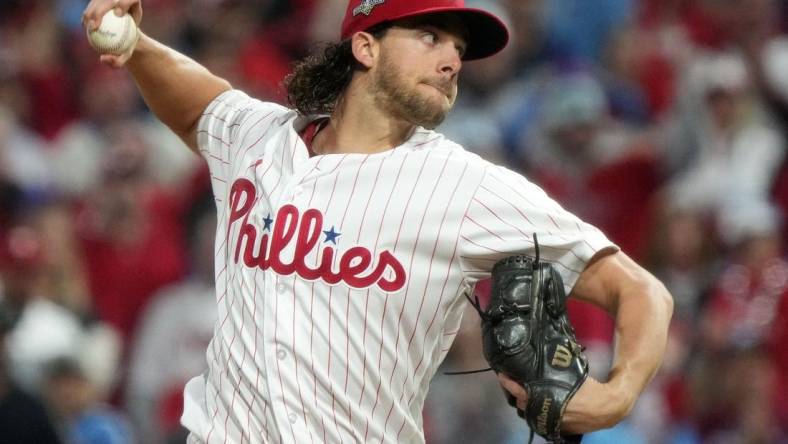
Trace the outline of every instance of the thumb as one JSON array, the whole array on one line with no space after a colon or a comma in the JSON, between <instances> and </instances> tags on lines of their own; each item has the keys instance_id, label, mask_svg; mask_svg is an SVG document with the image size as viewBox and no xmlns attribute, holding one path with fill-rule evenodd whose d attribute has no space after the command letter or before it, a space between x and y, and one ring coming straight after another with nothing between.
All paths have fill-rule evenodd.
<instances>
[{"instance_id":1,"label":"thumb","mask_svg":"<svg viewBox=\"0 0 788 444\"><path fill-rule=\"evenodd\" d=\"M497 375L499 382L503 388L513 395L519 399L523 400L527 400L528 396L527 390L519 383L515 381L507 376L501 373Z\"/></svg>"},{"instance_id":2,"label":"thumb","mask_svg":"<svg viewBox=\"0 0 788 444\"><path fill-rule=\"evenodd\" d=\"M130 53L120 55L104 54L100 56L100 62L105 65L109 66L113 68L122 68L126 63L130 57Z\"/></svg>"}]
</instances>

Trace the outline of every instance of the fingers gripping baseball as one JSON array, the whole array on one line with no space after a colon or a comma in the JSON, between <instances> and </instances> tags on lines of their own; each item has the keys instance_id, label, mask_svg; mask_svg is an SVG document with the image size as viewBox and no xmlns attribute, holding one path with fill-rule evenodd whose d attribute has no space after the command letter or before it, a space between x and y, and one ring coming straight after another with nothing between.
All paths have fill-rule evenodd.
<instances>
[{"instance_id":1,"label":"fingers gripping baseball","mask_svg":"<svg viewBox=\"0 0 788 444\"><path fill-rule=\"evenodd\" d=\"M100 61L107 65L118 68L123 66L131 57L137 40L138 34L136 27L140 22L142 17L142 8L140 0L91 0L82 15L82 22L92 46L100 53ZM132 18L118 21L115 17L124 18L128 13ZM126 25L122 31L116 27ZM107 14L114 10L114 17ZM110 22L104 23L104 21L111 18ZM113 22L121 23L113 26Z\"/></svg>"},{"instance_id":2,"label":"fingers gripping baseball","mask_svg":"<svg viewBox=\"0 0 788 444\"><path fill-rule=\"evenodd\" d=\"M136 24L139 25L142 18L142 6L140 0L91 0L82 15L82 23L84 28L89 31L93 31L99 27L105 13L115 8L116 15L121 16L127 13L131 14Z\"/></svg>"}]
</instances>

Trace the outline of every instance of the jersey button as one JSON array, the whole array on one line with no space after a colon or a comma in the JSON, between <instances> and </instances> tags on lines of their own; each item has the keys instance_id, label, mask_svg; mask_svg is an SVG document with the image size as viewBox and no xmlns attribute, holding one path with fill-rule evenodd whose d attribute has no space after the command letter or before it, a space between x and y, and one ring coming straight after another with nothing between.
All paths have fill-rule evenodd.
<instances>
[{"instance_id":1,"label":"jersey button","mask_svg":"<svg viewBox=\"0 0 788 444\"><path fill-rule=\"evenodd\" d=\"M277 357L280 361L284 360L287 356L287 351L282 348L279 348L277 352Z\"/></svg>"},{"instance_id":2,"label":"jersey button","mask_svg":"<svg viewBox=\"0 0 788 444\"><path fill-rule=\"evenodd\" d=\"M276 288L277 292L281 294L285 292L286 291L286 287L285 284L281 283L276 286Z\"/></svg>"},{"instance_id":3,"label":"jersey button","mask_svg":"<svg viewBox=\"0 0 788 444\"><path fill-rule=\"evenodd\" d=\"M295 423L297 420L297 416L296 414L291 412L291 413L288 414L288 419L291 424L295 424Z\"/></svg>"},{"instance_id":4,"label":"jersey button","mask_svg":"<svg viewBox=\"0 0 788 444\"><path fill-rule=\"evenodd\" d=\"M297 195L302 193L303 192L303 188L302 186L298 186L294 188L294 194Z\"/></svg>"}]
</instances>

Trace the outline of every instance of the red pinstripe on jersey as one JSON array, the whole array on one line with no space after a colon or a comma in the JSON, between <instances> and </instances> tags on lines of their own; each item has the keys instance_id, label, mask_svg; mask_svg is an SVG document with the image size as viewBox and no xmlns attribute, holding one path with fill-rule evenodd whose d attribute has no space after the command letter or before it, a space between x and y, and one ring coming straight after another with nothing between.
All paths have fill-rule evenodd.
<instances>
[{"instance_id":1,"label":"red pinstripe on jersey","mask_svg":"<svg viewBox=\"0 0 788 444\"><path fill-rule=\"evenodd\" d=\"M399 243L403 225L408 208L412 201L418 184L421 178L427 163L425 162L421 164L414 182L411 189L410 194L406 201L404 210L397 229L397 234L394 243L394 249L396 250ZM400 311L396 325L397 331L396 341L394 345L395 350L399 342L399 325L407 303L408 291L405 294L405 301L402 302L403 311ZM371 415L374 419L376 409L380 399L380 392L383 381L381 376L376 391L376 397L372 408ZM382 370L381 365L382 353L384 342L380 341L379 359L377 372L380 374ZM388 297L384 306L384 315L381 319L381 330L380 335L383 336L383 330L385 318L385 309L388 302ZM366 442L369 430L368 421L365 428L365 440ZM413 261L411 259L408 274L411 274L413 267ZM395 367L400 355L396 352L394 367ZM389 379L389 385L390 387L393 379L393 369L392 372L392 378ZM385 432L385 422L383 427Z\"/></svg>"},{"instance_id":2,"label":"red pinstripe on jersey","mask_svg":"<svg viewBox=\"0 0 788 444\"><path fill-rule=\"evenodd\" d=\"M326 370L326 379L330 379L332 355L331 340L332 335L331 335L333 315L332 305L333 291L333 286L328 289L328 320L327 324L328 336L328 356ZM336 415L335 406L335 394L333 390L331 390L331 414L336 432L343 443L342 436L339 432ZM335 175L333 185L329 194L326 206L326 211L330 208L336 191L339 175ZM348 157L343 155L338 165L339 165Z\"/></svg>"},{"instance_id":3,"label":"red pinstripe on jersey","mask_svg":"<svg viewBox=\"0 0 788 444\"><path fill-rule=\"evenodd\" d=\"M368 325L368 320L369 298L370 294L368 290L365 299L364 319L363 326L362 344L365 351L362 366L362 385L359 397L358 408L361 409L361 405L365 391L366 385L366 371L367 367L366 342L366 336ZM390 188L383 211L383 218L385 219L395 190L397 186L403 167L407 155L402 156L402 161L397 168L397 173L395 178L394 185ZM382 231L378 230L375 241L375 249L377 249L379 244ZM368 419L365 425L365 431L364 435L366 440L368 429ZM385 314L387 303L385 300L383 312ZM370 203L368 200L365 210L365 215ZM381 169L384 163L385 162L381 162ZM378 173L376 177L380 178ZM362 217L362 225L364 219ZM381 335L382 333L382 325L381 327Z\"/></svg>"},{"instance_id":4,"label":"red pinstripe on jersey","mask_svg":"<svg viewBox=\"0 0 788 444\"><path fill-rule=\"evenodd\" d=\"M423 214L417 231L416 238L411 255L411 272L414 259L416 256L415 252L422 234L422 229L424 225L427 213ZM435 252L438 244L438 239L436 239L432 254L429 259L428 271L425 280L425 294L426 292L426 286L430 280ZM395 346L398 344L401 330L401 322L405 309L405 304L403 301L403 308L400 312L399 318L400 322L397 323L397 332ZM390 378L390 384L391 384L399 362L400 354L396 355ZM444 174L448 161L448 157L446 157L437 180L440 181ZM425 298L423 296L416 316L415 323L419 321ZM393 402L384 422L384 431L386 428L395 404ZM429 206L435 195L436 188L433 188L427 204ZM406 372L405 377L406 382L410 375ZM411 336L411 340L416 331L414 329ZM406 297L412 291L410 287ZM408 341L408 347L410 349L411 341ZM406 358L410 357L409 353L406 353ZM439 232L443 224L441 223ZM401 402L402 396L399 397ZM410 284L414 284L413 280ZM404 395L404 391L401 393Z\"/></svg>"}]
</instances>

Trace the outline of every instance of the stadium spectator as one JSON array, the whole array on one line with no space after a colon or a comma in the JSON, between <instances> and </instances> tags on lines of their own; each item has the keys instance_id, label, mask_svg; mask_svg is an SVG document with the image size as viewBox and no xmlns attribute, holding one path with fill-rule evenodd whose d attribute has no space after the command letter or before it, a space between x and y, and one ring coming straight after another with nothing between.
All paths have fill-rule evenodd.
<instances>
[{"instance_id":1,"label":"stadium spectator","mask_svg":"<svg viewBox=\"0 0 788 444\"><path fill-rule=\"evenodd\" d=\"M42 402L22 389L16 384L10 371L5 339L7 334L13 327L16 315L4 305L0 305L0 436L8 438L13 437L15 444L60 444L61 440L57 434L53 423Z\"/></svg>"},{"instance_id":2,"label":"stadium spectator","mask_svg":"<svg viewBox=\"0 0 788 444\"><path fill-rule=\"evenodd\" d=\"M184 204L176 195L152 181L146 180L149 147L131 122L122 121L111 125L110 144L103 153L100 187L93 189L82 205L77 217L94 307L98 317L118 330L126 346L131 338L142 310L155 292L161 288L182 278L185 270L185 255L182 239L183 227L180 222Z\"/></svg>"},{"instance_id":3,"label":"stadium spectator","mask_svg":"<svg viewBox=\"0 0 788 444\"><path fill-rule=\"evenodd\" d=\"M136 442L129 424L121 413L104 404L99 390L94 386L76 361L66 358L59 358L49 363L46 370L45 391L49 405L59 420L65 442L72 444L131 444Z\"/></svg>"},{"instance_id":4,"label":"stadium spectator","mask_svg":"<svg viewBox=\"0 0 788 444\"><path fill-rule=\"evenodd\" d=\"M0 295L3 307L14 316L15 323L6 336L9 369L22 387L32 392L40 391L46 366L51 360L65 356L77 360L83 365L92 383L106 394L116 382L119 351L119 339L113 329L91 317L91 307L84 305L89 299L77 273L81 273L79 266L74 263L73 250L64 249L75 244L75 240L65 237L69 226L66 222L59 225L61 240L56 239L47 224L58 223L57 213L63 208L43 205L33 210L9 230L0 247L0 280L3 284Z\"/></svg>"}]
</instances>

